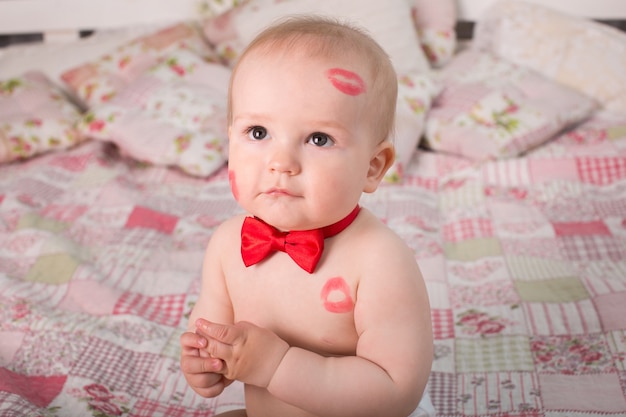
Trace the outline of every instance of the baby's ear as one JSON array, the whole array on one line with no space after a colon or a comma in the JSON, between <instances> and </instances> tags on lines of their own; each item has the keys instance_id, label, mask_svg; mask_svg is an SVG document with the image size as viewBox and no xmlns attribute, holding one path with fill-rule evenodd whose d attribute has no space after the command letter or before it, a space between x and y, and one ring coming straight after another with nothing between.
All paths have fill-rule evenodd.
<instances>
[{"instance_id":1,"label":"baby's ear","mask_svg":"<svg viewBox=\"0 0 626 417\"><path fill-rule=\"evenodd\" d=\"M384 177L385 174L392 165L395 158L395 150L392 143L387 140L385 140L379 144L375 150L371 158L365 186L363 191L369 193L374 192Z\"/></svg>"}]
</instances>

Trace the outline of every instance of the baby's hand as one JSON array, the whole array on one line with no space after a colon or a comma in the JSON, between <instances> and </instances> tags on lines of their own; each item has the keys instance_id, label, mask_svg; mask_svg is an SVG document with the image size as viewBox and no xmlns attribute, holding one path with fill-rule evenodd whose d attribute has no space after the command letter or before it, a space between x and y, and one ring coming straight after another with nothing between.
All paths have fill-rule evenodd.
<instances>
[{"instance_id":1,"label":"baby's hand","mask_svg":"<svg viewBox=\"0 0 626 417\"><path fill-rule=\"evenodd\" d=\"M232 382L220 373L223 371L223 362L219 359L213 358L204 351L207 342L205 338L194 333L186 332L181 335L180 341L182 349L181 354L181 368L188 383L195 392L204 397L214 397L218 395Z\"/></svg>"},{"instance_id":2,"label":"baby's hand","mask_svg":"<svg viewBox=\"0 0 626 417\"><path fill-rule=\"evenodd\" d=\"M257 326L248 322L240 322L234 325L225 325L213 323L199 318L196 322L197 333L205 337L208 342L206 350L212 357L221 359L225 365L221 373L228 379L235 379L251 385L267 388L282 359L289 348L288 344L272 331Z\"/></svg>"}]
</instances>

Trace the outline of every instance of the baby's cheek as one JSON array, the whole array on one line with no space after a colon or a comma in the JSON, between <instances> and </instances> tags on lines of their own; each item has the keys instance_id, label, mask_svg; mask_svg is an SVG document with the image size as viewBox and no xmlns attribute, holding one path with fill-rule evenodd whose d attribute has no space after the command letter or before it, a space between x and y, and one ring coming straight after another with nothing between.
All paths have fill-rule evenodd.
<instances>
[{"instance_id":1,"label":"baby's cheek","mask_svg":"<svg viewBox=\"0 0 626 417\"><path fill-rule=\"evenodd\" d=\"M232 194L237 202L239 199L239 195L236 181L235 172L231 170L228 171L228 176Z\"/></svg>"},{"instance_id":2,"label":"baby's cheek","mask_svg":"<svg viewBox=\"0 0 626 417\"><path fill-rule=\"evenodd\" d=\"M340 277L333 277L328 280L323 287L320 295L325 309L330 312L339 314L352 312L354 308L354 302L351 295L350 287L344 279Z\"/></svg>"}]
</instances>

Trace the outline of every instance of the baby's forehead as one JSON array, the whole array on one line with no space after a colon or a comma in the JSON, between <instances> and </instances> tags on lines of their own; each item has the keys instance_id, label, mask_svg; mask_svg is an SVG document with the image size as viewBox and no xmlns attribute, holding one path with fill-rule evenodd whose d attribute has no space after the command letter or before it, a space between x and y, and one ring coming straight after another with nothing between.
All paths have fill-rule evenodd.
<instances>
[{"instance_id":1,"label":"baby's forehead","mask_svg":"<svg viewBox=\"0 0 626 417\"><path fill-rule=\"evenodd\" d=\"M237 66L236 66L234 75L243 67L254 74L255 69L257 65L271 65L274 67L281 65L291 66L295 62L299 65L306 65L311 64L311 67L318 67L324 76L342 77L351 74L350 77L356 75L363 82L367 82L371 78L372 72L367 57L363 57L349 51L342 53L335 51L322 51L314 49L310 50L303 48L281 48L274 45L259 45L242 56Z\"/></svg>"}]
</instances>

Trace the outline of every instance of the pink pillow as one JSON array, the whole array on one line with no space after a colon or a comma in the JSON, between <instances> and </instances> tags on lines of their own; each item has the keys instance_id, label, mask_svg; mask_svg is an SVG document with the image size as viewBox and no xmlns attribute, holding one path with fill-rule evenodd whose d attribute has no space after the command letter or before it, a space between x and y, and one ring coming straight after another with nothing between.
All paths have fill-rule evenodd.
<instances>
[{"instance_id":1,"label":"pink pillow","mask_svg":"<svg viewBox=\"0 0 626 417\"><path fill-rule=\"evenodd\" d=\"M230 70L220 64L208 63L202 57L183 49L164 56L162 61L153 66L126 85L118 89L115 95L105 102L92 106L80 126L83 133L91 138L115 143L123 153L137 160L160 165L175 166L189 174L197 176L208 176L221 167L226 160L227 130L226 109Z\"/></svg>"},{"instance_id":2,"label":"pink pillow","mask_svg":"<svg viewBox=\"0 0 626 417\"><path fill-rule=\"evenodd\" d=\"M583 94L549 79L530 69L518 66L489 54L473 50L468 50L458 54L441 72L444 89L435 101L427 117L426 130L426 143L432 150L448 152L479 160L514 157L543 143L568 126L586 119L597 107L597 102Z\"/></svg>"},{"instance_id":3,"label":"pink pillow","mask_svg":"<svg viewBox=\"0 0 626 417\"><path fill-rule=\"evenodd\" d=\"M150 68L166 59L166 57L177 51L188 51L201 57L206 61L217 62L218 60L213 51L206 43L200 30L192 24L179 23L135 39L102 56L98 59L68 70L62 73L61 78L75 95L87 107L95 104L107 102L122 88L130 83Z\"/></svg>"},{"instance_id":4,"label":"pink pillow","mask_svg":"<svg viewBox=\"0 0 626 417\"><path fill-rule=\"evenodd\" d=\"M420 43L424 52L430 63L434 67L439 67L448 62L452 57L456 48L456 29L457 14L455 0L440 0L436 1L428 0L412 0L412 15L414 23L419 35Z\"/></svg>"},{"instance_id":5,"label":"pink pillow","mask_svg":"<svg viewBox=\"0 0 626 417\"><path fill-rule=\"evenodd\" d=\"M25 73L21 76L8 79L0 82L0 162L8 162L33 156L48 151L65 149L78 143L84 139L78 132L75 127L80 117L78 110L48 79L44 74L35 71Z\"/></svg>"}]
</instances>

